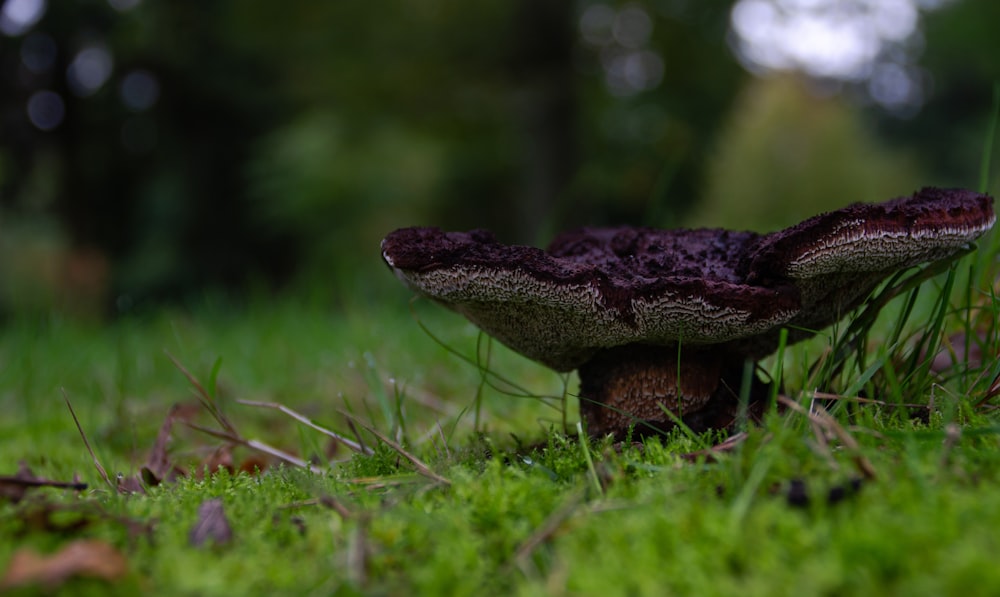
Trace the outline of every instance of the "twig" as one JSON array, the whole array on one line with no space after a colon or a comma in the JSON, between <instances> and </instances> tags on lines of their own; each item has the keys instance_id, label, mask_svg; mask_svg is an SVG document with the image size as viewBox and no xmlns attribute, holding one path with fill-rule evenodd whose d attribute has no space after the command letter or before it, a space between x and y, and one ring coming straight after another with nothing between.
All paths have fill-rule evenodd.
<instances>
[{"instance_id":1,"label":"twig","mask_svg":"<svg viewBox=\"0 0 1000 597\"><path fill-rule=\"evenodd\" d=\"M92 449L72 406L65 388L62 388L64 399L78 430L86 448L92 459L94 465L102 479L112 488L116 488L116 484L113 483Z\"/></svg>"},{"instance_id":2,"label":"twig","mask_svg":"<svg viewBox=\"0 0 1000 597\"><path fill-rule=\"evenodd\" d=\"M423 483L425 482L421 476L417 474L411 474L413 475L388 477L366 477L351 479L346 479L341 482L361 486L369 490L375 490L405 485L418 482Z\"/></svg>"},{"instance_id":3,"label":"twig","mask_svg":"<svg viewBox=\"0 0 1000 597\"><path fill-rule=\"evenodd\" d=\"M418 473L435 481L447 485L451 485L450 481L444 477L436 473L427 465L418 458L407 451L400 445L372 427L364 423L346 411L340 410L341 414L351 420L370 433L413 464Z\"/></svg>"},{"instance_id":4,"label":"twig","mask_svg":"<svg viewBox=\"0 0 1000 597\"><path fill-rule=\"evenodd\" d=\"M257 407L274 409L279 411L307 426L341 443L353 451L367 455L372 455L374 452L369 448L359 443L353 441L333 431L319 425L300 413L279 403L244 400L236 400L237 403Z\"/></svg>"},{"instance_id":5,"label":"twig","mask_svg":"<svg viewBox=\"0 0 1000 597\"><path fill-rule=\"evenodd\" d=\"M183 421L186 426L206 434L273 456L283 461L298 467L306 469L315 474L325 474L325 470L315 466L306 461L281 450L259 441L251 439L245 439L235 434L231 434L223 431L218 431L189 422Z\"/></svg>"},{"instance_id":6,"label":"twig","mask_svg":"<svg viewBox=\"0 0 1000 597\"><path fill-rule=\"evenodd\" d=\"M861 452L860 446L854 438L821 406L814 404L809 412L796 402L791 400L784 396L778 395L778 400L787 407L806 416L812 421L824 429L833 433L853 455L853 460L856 466L865 478L873 481L877 476L876 471L871 463Z\"/></svg>"},{"instance_id":7,"label":"twig","mask_svg":"<svg viewBox=\"0 0 1000 597\"><path fill-rule=\"evenodd\" d=\"M331 496L327 495L277 506L279 510L286 510L297 509L309 506L322 506L336 511L342 518L347 519L352 518L354 515L346 506Z\"/></svg>"},{"instance_id":8,"label":"twig","mask_svg":"<svg viewBox=\"0 0 1000 597\"><path fill-rule=\"evenodd\" d=\"M453 404L442 399L428 391L413 387L407 387L406 394L407 398L411 399L420 404L434 410L452 417L457 416L462 410ZM390 376L382 380L383 387L387 390L392 389L395 382Z\"/></svg>"},{"instance_id":9,"label":"twig","mask_svg":"<svg viewBox=\"0 0 1000 597\"><path fill-rule=\"evenodd\" d=\"M89 484L82 482L68 482L51 480L39 478L28 479L7 475L0 475L0 486L7 485L17 486L26 488L33 487L48 487L60 489L70 489L78 491L86 490Z\"/></svg>"},{"instance_id":10,"label":"twig","mask_svg":"<svg viewBox=\"0 0 1000 597\"><path fill-rule=\"evenodd\" d=\"M225 430L234 435L238 435L235 428L223 413L211 395L194 375L187 370L169 351L164 351L178 370L185 376L195 389L197 397L202 404Z\"/></svg>"},{"instance_id":11,"label":"twig","mask_svg":"<svg viewBox=\"0 0 1000 597\"><path fill-rule=\"evenodd\" d=\"M445 451L445 456L450 459L451 457L451 453L448 444L447 439L444 437L443 430L440 424L440 421L436 421L435 425L442 445Z\"/></svg>"},{"instance_id":12,"label":"twig","mask_svg":"<svg viewBox=\"0 0 1000 597\"><path fill-rule=\"evenodd\" d=\"M363 439L353 421L350 417L347 417L346 420L349 428L354 435L357 440L358 445L362 447L363 450L369 451L365 444Z\"/></svg>"}]
</instances>

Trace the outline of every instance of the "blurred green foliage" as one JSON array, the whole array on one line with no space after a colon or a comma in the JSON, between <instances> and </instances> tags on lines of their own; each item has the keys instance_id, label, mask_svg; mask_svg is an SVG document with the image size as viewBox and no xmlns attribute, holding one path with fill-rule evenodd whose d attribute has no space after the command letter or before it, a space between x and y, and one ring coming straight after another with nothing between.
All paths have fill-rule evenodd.
<instances>
[{"instance_id":1,"label":"blurred green foliage","mask_svg":"<svg viewBox=\"0 0 1000 597\"><path fill-rule=\"evenodd\" d=\"M718 145L709 159L704 197L691 215L689 223L693 225L769 231L787 227L818 213L833 210L855 201L873 202L908 194L926 182L905 149L891 152L878 143L856 112L834 98L820 99L811 96L800 79L767 79L753 82L744 90L720 136Z\"/></svg>"},{"instance_id":2,"label":"blurred green foliage","mask_svg":"<svg viewBox=\"0 0 1000 597\"><path fill-rule=\"evenodd\" d=\"M390 229L410 225L493 228L504 241L543 244L559 229L582 224L702 225L768 229L844 203L903 195L924 184L975 185L994 81L1000 80L998 40L987 25L1000 17L990 3L957 0L922 16L919 59L925 80L923 109L902 118L872 104L858 84L755 77L741 66L732 49L731 0L545 1L426 2L320 3L102 1L41 4L26 0L24 6L42 6L39 20L20 31L0 35L0 303L8 314L80 303L83 311L114 312L218 289L307 289L331 300L384 284L377 243ZM26 109L38 91L53 91L66 104L59 124L42 131ZM104 80L84 89L68 74L88 47L111 60Z\"/></svg>"}]
</instances>

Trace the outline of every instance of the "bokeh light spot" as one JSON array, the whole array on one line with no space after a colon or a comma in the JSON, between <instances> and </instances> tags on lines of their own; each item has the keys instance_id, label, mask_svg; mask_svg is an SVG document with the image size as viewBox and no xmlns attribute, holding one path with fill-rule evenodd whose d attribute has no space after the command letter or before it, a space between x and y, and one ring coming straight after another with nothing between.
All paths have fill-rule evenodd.
<instances>
[{"instance_id":1,"label":"bokeh light spot","mask_svg":"<svg viewBox=\"0 0 1000 597\"><path fill-rule=\"evenodd\" d=\"M38 32L34 32L25 37L21 45L20 55L22 63L29 72L36 74L41 74L47 72L53 68L58 52L57 44L51 36Z\"/></svg>"},{"instance_id":2,"label":"bokeh light spot","mask_svg":"<svg viewBox=\"0 0 1000 597\"><path fill-rule=\"evenodd\" d=\"M32 124L42 131L51 131L60 125L65 116L65 105L61 95L49 90L41 90L32 94L27 101L27 115Z\"/></svg>"},{"instance_id":3,"label":"bokeh light spot","mask_svg":"<svg viewBox=\"0 0 1000 597\"><path fill-rule=\"evenodd\" d=\"M639 4L627 4L618 10L606 4L598 3L585 8L579 20L580 34L585 41L597 50L608 90L615 96L626 97L655 88L661 83L665 69L663 60L650 46L653 29L653 19Z\"/></svg>"},{"instance_id":4,"label":"bokeh light spot","mask_svg":"<svg viewBox=\"0 0 1000 597\"><path fill-rule=\"evenodd\" d=\"M651 18L640 6L630 5L620 11L614 21L613 34L617 42L624 47L633 49L639 48L648 42L652 33L653 25Z\"/></svg>"},{"instance_id":5,"label":"bokeh light spot","mask_svg":"<svg viewBox=\"0 0 1000 597\"><path fill-rule=\"evenodd\" d=\"M112 57L107 48L101 45L92 45L84 48L77 53L67 70L67 82L70 88L76 96L85 97L90 96L101 88L111 75L112 69Z\"/></svg>"},{"instance_id":6,"label":"bokeh light spot","mask_svg":"<svg viewBox=\"0 0 1000 597\"><path fill-rule=\"evenodd\" d=\"M756 73L775 71L797 71L818 79L856 84L876 103L896 114L913 113L923 101L923 80L912 66L916 59L914 48L919 47L920 10L931 10L945 4L942 0L737 0L730 14L733 50L747 69Z\"/></svg>"},{"instance_id":7,"label":"bokeh light spot","mask_svg":"<svg viewBox=\"0 0 1000 597\"><path fill-rule=\"evenodd\" d=\"M145 70L135 70L125 76L120 86L120 94L122 101L127 108L135 113L147 110L153 106L159 98L160 88L158 80L153 74Z\"/></svg>"},{"instance_id":8,"label":"bokeh light spot","mask_svg":"<svg viewBox=\"0 0 1000 597\"><path fill-rule=\"evenodd\" d=\"M30 30L44 15L47 7L46 0L6 0L0 8L0 31L9 36L18 36Z\"/></svg>"},{"instance_id":9,"label":"bokeh light spot","mask_svg":"<svg viewBox=\"0 0 1000 597\"><path fill-rule=\"evenodd\" d=\"M612 41L613 37L612 30L614 26L616 14L613 8L605 4L594 4L585 9L580 18L579 26L581 34L585 41L596 46L604 45Z\"/></svg>"},{"instance_id":10,"label":"bokeh light spot","mask_svg":"<svg viewBox=\"0 0 1000 597\"><path fill-rule=\"evenodd\" d=\"M868 83L869 93L875 101L905 116L913 115L923 102L923 88L919 83L919 73L895 63L884 63L874 69Z\"/></svg>"}]
</instances>

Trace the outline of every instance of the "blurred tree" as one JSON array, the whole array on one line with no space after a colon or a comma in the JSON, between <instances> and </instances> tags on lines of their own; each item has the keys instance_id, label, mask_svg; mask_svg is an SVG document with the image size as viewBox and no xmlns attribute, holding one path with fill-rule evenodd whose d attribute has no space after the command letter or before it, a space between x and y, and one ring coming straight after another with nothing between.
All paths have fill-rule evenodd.
<instances>
[{"instance_id":1,"label":"blurred tree","mask_svg":"<svg viewBox=\"0 0 1000 597\"><path fill-rule=\"evenodd\" d=\"M994 96L1000 83L1000 38L996 33L996 23L1000 22L1000 3L971 0L951 0L926 20L924 28L924 55L921 61L928 89L927 100L919 114L907 119L885 118L876 113L869 113L870 120L885 137L918 153L926 169L921 182L949 186L975 186L978 182L983 147L986 140ZM1000 194L1000 168L995 166L989 190Z\"/></svg>"},{"instance_id":2,"label":"blurred tree","mask_svg":"<svg viewBox=\"0 0 1000 597\"><path fill-rule=\"evenodd\" d=\"M259 278L273 287L294 279L310 280L334 293L357 292L356 273L378 268L378 240L392 228L414 224L494 228L505 241L543 243L557 230L576 224L637 223L670 226L684 220L708 185L712 196L741 197L745 189L724 190L722 171L736 173L744 151L769 166L754 124L740 118L764 118L754 102L733 104L752 77L733 54L733 0L485 0L472 5L454 0L292 3L101 0L55 3L38 0L0 0L0 225L7 240L0 249L0 284L9 289L11 272L53 271L55 279L79 276L108 280L101 299L123 307L146 298L176 298L214 286L238 289ZM873 107L859 120L800 99L788 110L804 131L830 135L842 124L841 141L827 145L813 169L797 170L793 178L801 188L832 162L896 165L866 131L885 132L932 163L936 173L910 185L954 179L967 185L971 156L978 155L995 66L982 3L965 0L928 17L925 64L936 83L924 114L906 121ZM5 268L30 241L56 266ZM760 172L745 183L772 189L783 179ZM784 116L779 108L766 117L773 133ZM837 154L860 149L868 161ZM66 284L68 294L88 285ZM708 161L715 149L730 154Z\"/></svg>"},{"instance_id":3,"label":"blurred tree","mask_svg":"<svg viewBox=\"0 0 1000 597\"><path fill-rule=\"evenodd\" d=\"M121 14L106 3L93 1L52 5L29 34L2 39L4 74L4 155L14 157L16 175L6 178L1 200L10 219L51 216L60 222L70 252L99 250L116 264L115 293L127 301L147 295L174 296L198 285L234 283L243 279L248 265L273 272L275 251L267 239L248 234L246 211L242 205L243 167L249 140L270 127L281 108L280 98L269 94L265 69L240 55L225 38L227 11L197 2L172 2L169 9L151 4ZM32 101L42 93L60 108L32 112ZM43 189L30 183L39 177L49 181Z\"/></svg>"},{"instance_id":4,"label":"blurred tree","mask_svg":"<svg viewBox=\"0 0 1000 597\"><path fill-rule=\"evenodd\" d=\"M921 186L914 161L902 153L888 153L865 128L862 120L841 97L816 98L802 77L789 76L754 79L740 96L709 158L703 199L687 220L690 225L768 231L790 226L820 212L833 210L856 201L874 202L908 194Z\"/></svg>"},{"instance_id":5,"label":"blurred tree","mask_svg":"<svg viewBox=\"0 0 1000 597\"><path fill-rule=\"evenodd\" d=\"M748 74L738 66L726 43L731 1L662 0L645 2L611 3L592 2L584 5L579 21L582 42L577 55L581 73L582 119L579 125L581 163L571 187L563 194L554 226L608 223L641 223L659 226L674 226L698 198L706 156L722 119Z\"/></svg>"}]
</instances>

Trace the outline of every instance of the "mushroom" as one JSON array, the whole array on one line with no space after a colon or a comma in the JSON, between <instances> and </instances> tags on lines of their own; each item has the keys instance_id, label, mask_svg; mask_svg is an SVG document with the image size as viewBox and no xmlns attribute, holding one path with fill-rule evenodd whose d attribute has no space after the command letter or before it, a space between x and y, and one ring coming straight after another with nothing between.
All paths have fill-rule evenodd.
<instances>
[{"instance_id":1,"label":"mushroom","mask_svg":"<svg viewBox=\"0 0 1000 597\"><path fill-rule=\"evenodd\" d=\"M488 231L444 232L436 228L404 228L391 233L381 242L383 260L408 287L459 313L515 351L560 372L579 370L582 415L592 435L613 434L621 438L637 422L662 430L673 426L668 410L696 430L725 426L732 418L746 361L754 362L776 351L782 327L789 329L789 343L809 337L858 307L880 282L894 272L926 262L953 258L994 225L993 198L969 191L926 188L911 196L877 204L857 204L811 218L790 228L768 234L717 229L675 230L625 227L580 229L560 234L545 251L531 247L502 245ZM765 383L754 379L756 394Z\"/></svg>"}]
</instances>

